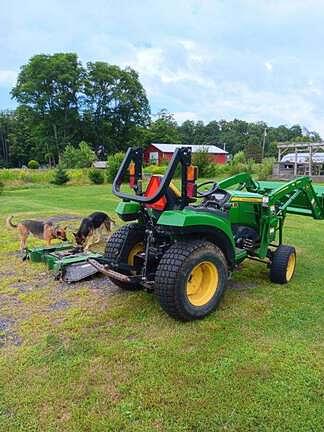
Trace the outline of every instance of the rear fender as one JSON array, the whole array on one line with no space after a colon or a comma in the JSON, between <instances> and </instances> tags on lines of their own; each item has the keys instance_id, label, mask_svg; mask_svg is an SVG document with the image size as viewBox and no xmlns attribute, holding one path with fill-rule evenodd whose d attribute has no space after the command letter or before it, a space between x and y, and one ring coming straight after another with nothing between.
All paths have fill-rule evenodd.
<instances>
[{"instance_id":1,"label":"rear fender","mask_svg":"<svg viewBox=\"0 0 324 432\"><path fill-rule=\"evenodd\" d=\"M234 266L235 260L235 247L234 240L229 219L208 213L196 211L184 210L180 211L176 210L177 211L164 211L158 220L158 225L163 226L166 230L171 231L174 236L184 239L189 238L205 238L218 246L224 254L230 267Z\"/></svg>"}]
</instances>

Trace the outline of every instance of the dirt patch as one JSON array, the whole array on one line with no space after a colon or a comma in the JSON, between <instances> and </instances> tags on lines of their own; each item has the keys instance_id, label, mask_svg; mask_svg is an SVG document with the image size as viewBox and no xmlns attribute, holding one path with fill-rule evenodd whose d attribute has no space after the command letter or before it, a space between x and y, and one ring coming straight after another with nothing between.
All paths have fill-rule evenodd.
<instances>
[{"instance_id":1,"label":"dirt patch","mask_svg":"<svg viewBox=\"0 0 324 432\"><path fill-rule=\"evenodd\" d=\"M63 310L69 307L70 307L70 302L66 300L62 299L50 305L49 308L52 311L58 311Z\"/></svg>"},{"instance_id":2,"label":"dirt patch","mask_svg":"<svg viewBox=\"0 0 324 432\"><path fill-rule=\"evenodd\" d=\"M0 271L0 278L10 277L12 276L16 276L17 272L16 274L16 271L10 270L6 270L8 271Z\"/></svg>"},{"instance_id":3,"label":"dirt patch","mask_svg":"<svg viewBox=\"0 0 324 432\"><path fill-rule=\"evenodd\" d=\"M256 283L246 282L231 280L228 282L227 288L230 289L241 290L245 290L254 289L258 287L258 286Z\"/></svg>"},{"instance_id":4,"label":"dirt patch","mask_svg":"<svg viewBox=\"0 0 324 432\"><path fill-rule=\"evenodd\" d=\"M10 318L6 318L0 317L0 331L3 332L9 330L9 329L14 321Z\"/></svg>"},{"instance_id":5,"label":"dirt patch","mask_svg":"<svg viewBox=\"0 0 324 432\"><path fill-rule=\"evenodd\" d=\"M103 275L99 274L88 280L87 281L79 282L80 287L86 287L86 286L92 290L101 290L103 291L105 295L113 294L123 291L112 282L109 279Z\"/></svg>"},{"instance_id":6,"label":"dirt patch","mask_svg":"<svg viewBox=\"0 0 324 432\"><path fill-rule=\"evenodd\" d=\"M20 305L21 305L21 301L14 295L2 294L0 294L0 303L1 307L4 307L9 306L12 308L16 307Z\"/></svg>"},{"instance_id":7,"label":"dirt patch","mask_svg":"<svg viewBox=\"0 0 324 432\"><path fill-rule=\"evenodd\" d=\"M52 275L50 275L46 272L42 272L36 278L26 281L19 281L14 283L9 286L12 288L17 289L20 293L25 293L41 289L49 285L53 280L54 279Z\"/></svg>"},{"instance_id":8,"label":"dirt patch","mask_svg":"<svg viewBox=\"0 0 324 432\"><path fill-rule=\"evenodd\" d=\"M60 292L68 291L86 288L90 289L91 291L98 292L100 291L103 295L112 295L121 292L122 290L111 282L108 278L101 274L97 274L85 280L69 284L65 282L59 282L56 287L56 290Z\"/></svg>"},{"instance_id":9,"label":"dirt patch","mask_svg":"<svg viewBox=\"0 0 324 432\"><path fill-rule=\"evenodd\" d=\"M8 344L12 344L17 346L21 345L22 341L22 339L14 332L11 329L15 321L12 318L8 317L0 317L0 348L1 348Z\"/></svg>"},{"instance_id":10,"label":"dirt patch","mask_svg":"<svg viewBox=\"0 0 324 432\"><path fill-rule=\"evenodd\" d=\"M48 222L53 222L51 223L55 224L59 222L72 221L79 220L83 217L79 215L54 215L47 219Z\"/></svg>"}]
</instances>

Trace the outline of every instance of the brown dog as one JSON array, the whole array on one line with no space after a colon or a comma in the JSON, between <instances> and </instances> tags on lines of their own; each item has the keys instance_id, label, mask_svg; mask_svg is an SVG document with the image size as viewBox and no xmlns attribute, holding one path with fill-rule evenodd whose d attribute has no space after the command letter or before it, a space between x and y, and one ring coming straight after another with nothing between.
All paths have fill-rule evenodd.
<instances>
[{"instance_id":1,"label":"brown dog","mask_svg":"<svg viewBox=\"0 0 324 432\"><path fill-rule=\"evenodd\" d=\"M13 216L7 218L7 226L10 228L16 228L20 236L20 250L22 251L26 249L27 243L27 239L30 234L42 239L50 246L52 239L59 239L65 241L67 240L66 233L66 228L68 227L61 228L57 226L54 226L52 222L48 222L31 220L26 220L22 221L17 224L13 224L12 221Z\"/></svg>"}]
</instances>

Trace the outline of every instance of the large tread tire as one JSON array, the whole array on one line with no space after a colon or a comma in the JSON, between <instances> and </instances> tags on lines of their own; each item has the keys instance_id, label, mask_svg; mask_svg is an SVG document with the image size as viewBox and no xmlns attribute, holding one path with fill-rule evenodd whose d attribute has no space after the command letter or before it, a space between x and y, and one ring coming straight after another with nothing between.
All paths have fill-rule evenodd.
<instances>
[{"instance_id":1,"label":"large tread tire","mask_svg":"<svg viewBox=\"0 0 324 432\"><path fill-rule=\"evenodd\" d=\"M137 223L133 223L131 224L127 224L122 227L112 234L106 244L105 252L105 256L111 262L127 264L130 252L135 245L144 241L145 230L144 226ZM125 282L110 278L110 279L114 284L123 289L132 291L140 289L142 287L137 283L129 282Z\"/></svg>"},{"instance_id":2,"label":"large tread tire","mask_svg":"<svg viewBox=\"0 0 324 432\"><path fill-rule=\"evenodd\" d=\"M216 309L220 301L225 290L228 277L228 272L226 260L220 249L210 242L202 240L192 240L188 241L180 241L171 246L162 257L157 270L155 280L155 292L162 308L172 317L181 321L188 321L196 319L202 319ZM204 262L210 262L216 267L218 274L218 280L216 290L212 297L207 303L200 306L196 306L191 303L187 294L187 286L191 273L196 266Z\"/></svg>"},{"instance_id":3,"label":"large tread tire","mask_svg":"<svg viewBox=\"0 0 324 432\"><path fill-rule=\"evenodd\" d=\"M294 274L296 266L296 251L294 247L286 245L280 245L273 254L271 263L270 268L270 280L275 283L280 284L285 284L289 282L292 278Z\"/></svg>"}]
</instances>

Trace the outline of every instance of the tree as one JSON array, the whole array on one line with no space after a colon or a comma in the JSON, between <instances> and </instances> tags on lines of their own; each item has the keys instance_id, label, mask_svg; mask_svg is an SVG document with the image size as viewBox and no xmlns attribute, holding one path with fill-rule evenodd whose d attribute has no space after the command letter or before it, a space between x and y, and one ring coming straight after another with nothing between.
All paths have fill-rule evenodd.
<instances>
[{"instance_id":1,"label":"tree","mask_svg":"<svg viewBox=\"0 0 324 432\"><path fill-rule=\"evenodd\" d=\"M12 132L14 128L14 112L8 110L0 112L0 167L7 167L10 165L9 142L9 137Z\"/></svg>"},{"instance_id":2,"label":"tree","mask_svg":"<svg viewBox=\"0 0 324 432\"><path fill-rule=\"evenodd\" d=\"M194 142L195 138L195 133L196 129L195 122L191 120L187 120L181 124L178 129L181 137L181 142L184 144L190 144Z\"/></svg>"},{"instance_id":3,"label":"tree","mask_svg":"<svg viewBox=\"0 0 324 432\"><path fill-rule=\"evenodd\" d=\"M19 107L14 111L10 111L5 114L7 123L6 127L3 128L0 133L2 142L6 147L6 154L3 152L3 159L6 159L5 166L20 166L24 165L37 154L38 158L38 152L35 146L34 134L37 132L32 125L32 116L28 108L24 107ZM3 121L3 116L0 117Z\"/></svg>"},{"instance_id":4,"label":"tree","mask_svg":"<svg viewBox=\"0 0 324 432\"><path fill-rule=\"evenodd\" d=\"M54 173L54 177L52 181L52 183L58 185L62 185L68 182L70 179L69 175L67 173L64 168L60 165L59 165L55 171Z\"/></svg>"},{"instance_id":5,"label":"tree","mask_svg":"<svg viewBox=\"0 0 324 432\"><path fill-rule=\"evenodd\" d=\"M149 119L150 110L145 91L139 80L138 74L131 68L122 69L117 66L102 62L88 62L84 89L85 97L85 109L84 124L90 134L89 139L93 143L95 148L99 146L103 145L109 153L122 149L126 149L136 134L136 128L140 126L145 128L149 123Z\"/></svg>"},{"instance_id":6,"label":"tree","mask_svg":"<svg viewBox=\"0 0 324 432\"><path fill-rule=\"evenodd\" d=\"M158 118L150 125L148 139L147 145L148 144L153 142L158 143L181 143L181 136L178 127L177 123L174 118L173 114L169 113L166 109L162 109L157 115Z\"/></svg>"},{"instance_id":7,"label":"tree","mask_svg":"<svg viewBox=\"0 0 324 432\"><path fill-rule=\"evenodd\" d=\"M61 157L61 163L64 168L86 168L91 167L92 163L96 160L96 155L89 145L84 141L80 141L78 148L76 148L71 145L67 145Z\"/></svg>"},{"instance_id":8,"label":"tree","mask_svg":"<svg viewBox=\"0 0 324 432\"><path fill-rule=\"evenodd\" d=\"M260 163L262 160L262 151L261 147L259 143L258 137L250 137L248 141L248 143L245 147L245 151L244 151L246 159L247 160L253 160L256 162Z\"/></svg>"},{"instance_id":9,"label":"tree","mask_svg":"<svg viewBox=\"0 0 324 432\"><path fill-rule=\"evenodd\" d=\"M217 121L210 121L205 127L205 133L204 140L203 144L208 144L219 145L223 147L222 143L219 142L220 129L219 125Z\"/></svg>"},{"instance_id":10,"label":"tree","mask_svg":"<svg viewBox=\"0 0 324 432\"><path fill-rule=\"evenodd\" d=\"M34 137L42 152L42 157L50 151L58 158L59 153L63 150L67 143L75 141L78 132L79 116L79 97L82 87L84 71L75 53L58 53L57 54L49 55L42 54L33 56L26 65L22 66L21 70L18 76L17 83L11 91L12 96L24 107L28 107L33 112L33 122L32 126L37 132ZM44 141L46 140L48 148L44 149Z\"/></svg>"}]
</instances>

